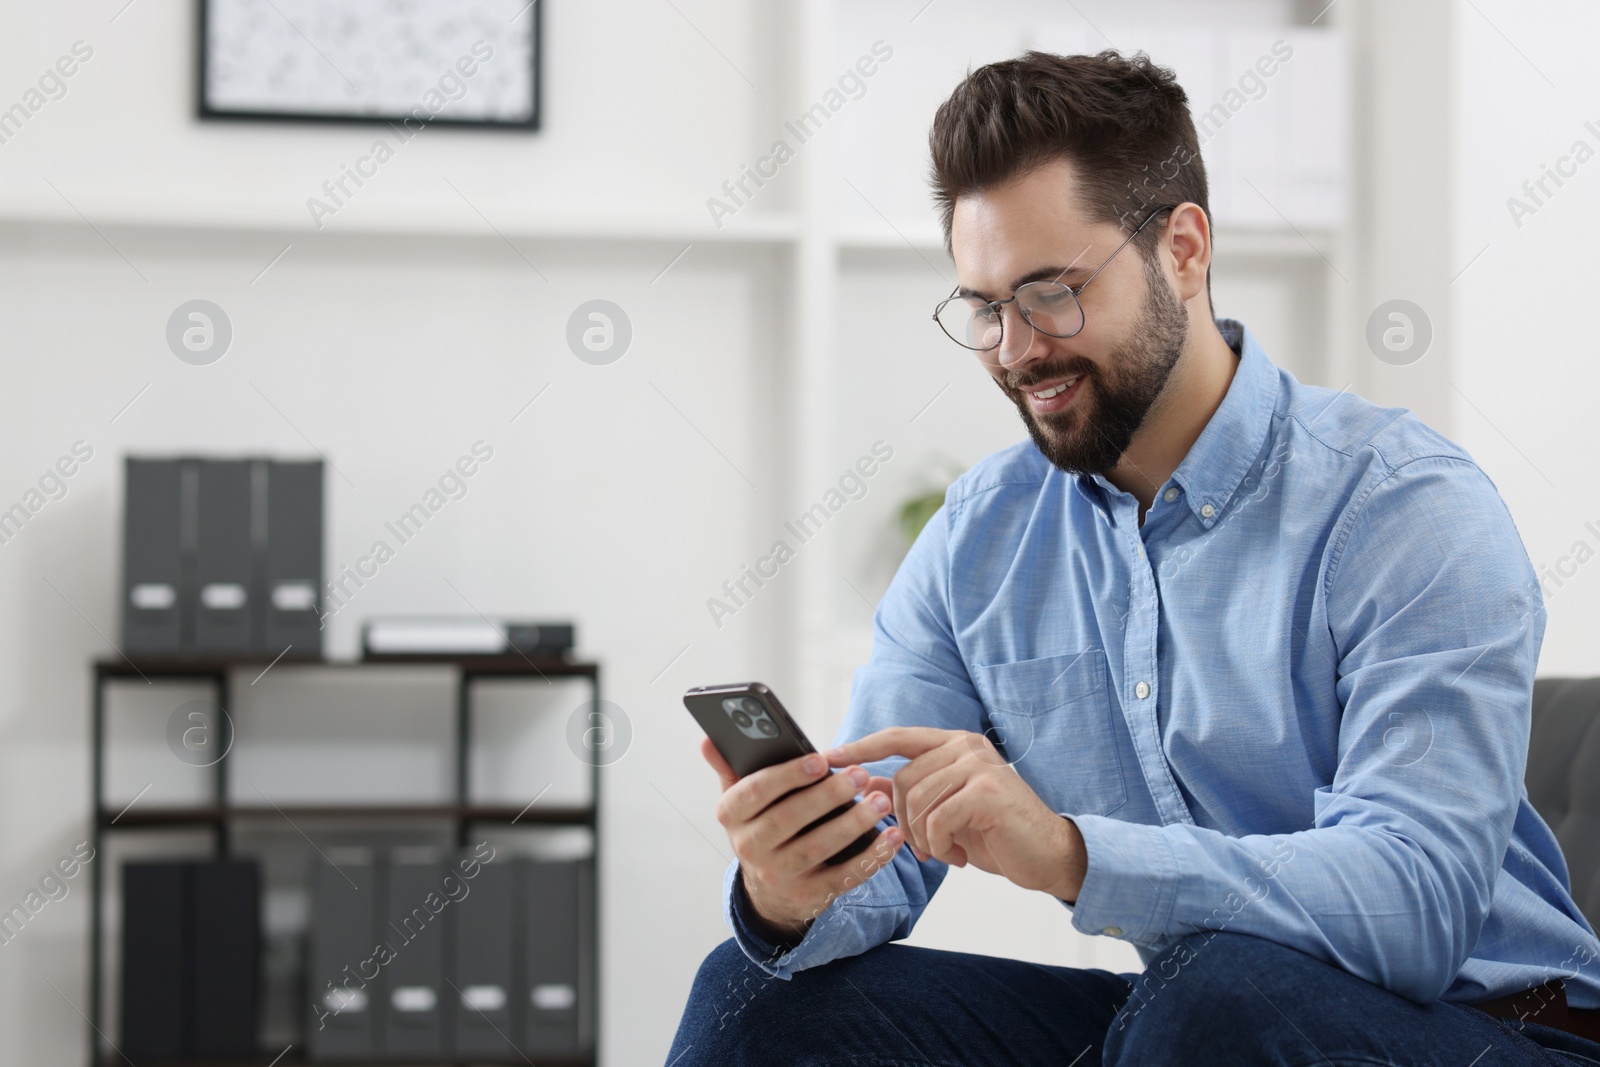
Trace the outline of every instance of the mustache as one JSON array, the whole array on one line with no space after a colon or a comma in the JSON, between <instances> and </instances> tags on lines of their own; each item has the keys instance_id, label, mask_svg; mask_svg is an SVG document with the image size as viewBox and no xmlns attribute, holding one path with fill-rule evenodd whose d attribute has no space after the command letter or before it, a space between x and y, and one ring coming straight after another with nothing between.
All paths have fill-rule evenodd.
<instances>
[{"instance_id":1,"label":"mustache","mask_svg":"<svg viewBox=\"0 0 1600 1067\"><path fill-rule=\"evenodd\" d=\"M1093 377L1096 373L1094 367L1086 362L1081 360L1034 372L1025 380L1008 375L1005 381L1006 388L1012 392L1030 389L1044 382L1074 376Z\"/></svg>"}]
</instances>

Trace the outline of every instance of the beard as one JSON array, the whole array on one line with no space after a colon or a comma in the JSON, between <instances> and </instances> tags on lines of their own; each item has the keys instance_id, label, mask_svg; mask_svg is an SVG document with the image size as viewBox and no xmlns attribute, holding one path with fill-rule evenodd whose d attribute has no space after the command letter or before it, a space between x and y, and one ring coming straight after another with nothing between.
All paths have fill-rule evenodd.
<instances>
[{"instance_id":1,"label":"beard","mask_svg":"<svg viewBox=\"0 0 1600 1067\"><path fill-rule=\"evenodd\" d=\"M1116 466L1162 392L1186 342L1189 325L1185 310L1169 287L1156 258L1146 260L1146 301L1129 339L1112 351L1104 369L1084 358L1070 358L1062 363L1032 368L1028 381L1009 385L996 379L996 383L1016 405L1036 447L1053 465L1069 474L1106 474ZM1024 390L1033 384L1075 374L1084 375L1072 404L1062 411L1036 416Z\"/></svg>"}]
</instances>

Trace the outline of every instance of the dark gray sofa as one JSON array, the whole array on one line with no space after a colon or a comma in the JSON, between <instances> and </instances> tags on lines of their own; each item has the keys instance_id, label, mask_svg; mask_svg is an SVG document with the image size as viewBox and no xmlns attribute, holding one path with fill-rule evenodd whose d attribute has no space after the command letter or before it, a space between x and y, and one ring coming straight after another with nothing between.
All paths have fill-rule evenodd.
<instances>
[{"instance_id":1,"label":"dark gray sofa","mask_svg":"<svg viewBox=\"0 0 1600 1067\"><path fill-rule=\"evenodd\" d=\"M1530 802L1555 833L1570 871L1573 898L1592 926L1600 928L1600 677L1536 679L1533 692L1531 737L1525 780Z\"/></svg>"}]
</instances>

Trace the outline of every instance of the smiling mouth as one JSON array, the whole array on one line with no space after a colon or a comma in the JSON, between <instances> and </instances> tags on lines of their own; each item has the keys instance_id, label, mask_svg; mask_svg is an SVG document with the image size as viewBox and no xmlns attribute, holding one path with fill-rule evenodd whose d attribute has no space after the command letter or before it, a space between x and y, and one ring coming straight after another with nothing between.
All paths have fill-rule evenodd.
<instances>
[{"instance_id":1,"label":"smiling mouth","mask_svg":"<svg viewBox=\"0 0 1600 1067\"><path fill-rule=\"evenodd\" d=\"M1032 396L1040 400L1048 400L1064 392L1082 378L1081 374L1045 390L1039 391L1029 391Z\"/></svg>"},{"instance_id":2,"label":"smiling mouth","mask_svg":"<svg viewBox=\"0 0 1600 1067\"><path fill-rule=\"evenodd\" d=\"M1064 411L1076 402L1077 394L1081 393L1087 374L1078 374L1042 388L1026 388L1018 390L1019 403L1024 403L1019 397L1026 395L1025 405L1034 415L1046 415Z\"/></svg>"}]
</instances>

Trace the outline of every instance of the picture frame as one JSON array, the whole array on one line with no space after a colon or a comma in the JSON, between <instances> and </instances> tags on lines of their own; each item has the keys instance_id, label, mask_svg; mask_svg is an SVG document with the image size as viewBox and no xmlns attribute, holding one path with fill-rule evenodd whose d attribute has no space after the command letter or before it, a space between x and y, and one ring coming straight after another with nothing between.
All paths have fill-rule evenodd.
<instances>
[{"instance_id":1,"label":"picture frame","mask_svg":"<svg viewBox=\"0 0 1600 1067\"><path fill-rule=\"evenodd\" d=\"M197 0L197 116L204 121L252 121L406 125L413 129L429 125L531 131L541 128L542 0Z\"/></svg>"}]
</instances>

